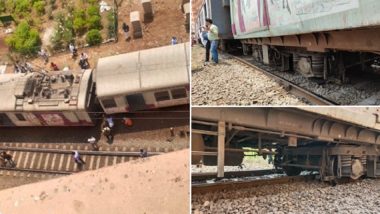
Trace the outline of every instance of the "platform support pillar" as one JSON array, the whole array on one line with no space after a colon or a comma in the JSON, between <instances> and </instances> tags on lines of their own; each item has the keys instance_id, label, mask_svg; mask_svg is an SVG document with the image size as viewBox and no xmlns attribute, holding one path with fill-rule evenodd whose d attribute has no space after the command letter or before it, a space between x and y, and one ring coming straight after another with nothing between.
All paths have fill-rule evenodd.
<instances>
[{"instance_id":1,"label":"platform support pillar","mask_svg":"<svg viewBox=\"0 0 380 214\"><path fill-rule=\"evenodd\" d=\"M224 176L224 171L225 153L225 122L223 121L219 121L218 124L218 147L217 166L217 177L219 178L223 178Z\"/></svg>"}]
</instances>

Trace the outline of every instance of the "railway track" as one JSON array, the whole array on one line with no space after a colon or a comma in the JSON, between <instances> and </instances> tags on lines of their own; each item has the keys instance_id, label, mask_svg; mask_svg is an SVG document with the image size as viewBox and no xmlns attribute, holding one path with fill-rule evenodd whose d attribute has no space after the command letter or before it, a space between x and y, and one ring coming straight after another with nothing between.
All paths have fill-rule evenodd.
<instances>
[{"instance_id":1,"label":"railway track","mask_svg":"<svg viewBox=\"0 0 380 214\"><path fill-rule=\"evenodd\" d=\"M261 72L267 76L277 81L286 88L287 91L296 96L301 97L305 99L314 105L338 105L336 102L332 101L312 92L305 89L289 81L282 77L265 70L266 69L260 68L260 67L253 64L247 60L241 57L229 54L227 54L231 57L244 64Z\"/></svg>"},{"instance_id":2,"label":"railway track","mask_svg":"<svg viewBox=\"0 0 380 214\"><path fill-rule=\"evenodd\" d=\"M312 180L315 178L315 175L303 175L299 176L285 176L273 178L261 179L254 180L234 181L220 182L212 183L192 184L192 194L203 194L207 193L227 190L231 190L247 188L257 187L265 185L275 185L280 184L300 182L304 182Z\"/></svg>"},{"instance_id":3,"label":"railway track","mask_svg":"<svg viewBox=\"0 0 380 214\"><path fill-rule=\"evenodd\" d=\"M38 143L0 143L0 151L6 151L12 155L16 164L16 168L0 167L0 175L35 177L37 176L44 177L48 176L49 177L68 175L76 172L88 170L93 170L112 165L137 159L139 158L139 148L122 146L100 146L99 151L91 151L92 147L87 144L61 144L50 143L46 144ZM82 158L86 163L80 170L77 164L73 161L72 154L72 150L78 150ZM173 150L164 148L149 148L143 148L148 151L148 156L159 155Z\"/></svg>"},{"instance_id":4,"label":"railway track","mask_svg":"<svg viewBox=\"0 0 380 214\"><path fill-rule=\"evenodd\" d=\"M260 170L240 171L235 171L225 172L224 174L224 178L235 178L246 177L261 176L273 174L282 174L283 172L282 170L268 169L264 170ZM217 173L216 172L212 172L210 173L192 173L192 181L202 181L216 178Z\"/></svg>"}]
</instances>

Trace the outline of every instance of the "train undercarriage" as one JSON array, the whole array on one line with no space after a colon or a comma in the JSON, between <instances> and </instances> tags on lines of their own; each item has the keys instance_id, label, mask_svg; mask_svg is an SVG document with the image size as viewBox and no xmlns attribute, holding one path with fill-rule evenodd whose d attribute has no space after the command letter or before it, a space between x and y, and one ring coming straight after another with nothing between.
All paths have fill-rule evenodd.
<instances>
[{"instance_id":1,"label":"train undercarriage","mask_svg":"<svg viewBox=\"0 0 380 214\"><path fill-rule=\"evenodd\" d=\"M379 62L379 49L376 35L380 30L375 28L373 29L359 29L348 31L339 31L315 33L298 35L264 38L247 39L241 40L243 54L252 56L255 61L269 65L276 68L280 71L294 71L299 73L308 78L313 77L319 78L325 80L332 79L337 80L341 83L347 83L351 80L347 76L347 71L354 69L366 72L376 72L380 69Z\"/></svg>"},{"instance_id":2,"label":"train undercarriage","mask_svg":"<svg viewBox=\"0 0 380 214\"><path fill-rule=\"evenodd\" d=\"M303 146L293 147L277 142L291 140L284 138L280 138L276 140L272 136L269 140L266 135L261 135L261 143L257 143L259 139L253 140L254 136L246 137L241 137L232 141L225 150L225 166L240 166L243 162L245 155L243 148L257 149L257 155L267 157L271 155L274 161L273 164L276 169L282 169L289 176L294 176L298 175L303 171L314 171L318 172L322 181L334 181L343 178L350 178L355 180L365 176L374 178L380 176L380 154L376 146L370 146L343 144L331 144L323 141L306 143L298 142ZM197 134L193 134L193 150L211 152L217 150L215 143L215 139L211 140L209 136ZM205 165L217 165L217 156L193 156L192 161L193 164L201 163ZM248 143L239 144L247 138L253 139ZM259 133L255 136L258 137Z\"/></svg>"},{"instance_id":3,"label":"train undercarriage","mask_svg":"<svg viewBox=\"0 0 380 214\"><path fill-rule=\"evenodd\" d=\"M364 177L370 177L374 178L380 176L380 152L377 145L378 138L375 133L363 128L359 128L340 123L318 118L313 119L281 110L264 110L263 122L267 124L267 128L249 127L241 124L227 123L225 133L222 137L224 146L224 166L240 166L246 156L251 156L253 152L246 152L254 150L257 156L263 156L266 160L270 160L276 169L282 169L287 175L292 176L298 175L303 171L318 172L321 180L334 182L344 178L357 179ZM215 166L218 164L218 148L221 144L218 139L218 124L209 122L193 120L192 145L192 164L199 164ZM231 117L237 117L236 121L241 121L243 114L231 113ZM293 125L300 131L288 132L286 128ZM255 123L259 124L261 118L254 118ZM310 134L304 134L307 128ZM274 126L281 131L274 131ZM296 123L297 119L305 121Z\"/></svg>"}]
</instances>

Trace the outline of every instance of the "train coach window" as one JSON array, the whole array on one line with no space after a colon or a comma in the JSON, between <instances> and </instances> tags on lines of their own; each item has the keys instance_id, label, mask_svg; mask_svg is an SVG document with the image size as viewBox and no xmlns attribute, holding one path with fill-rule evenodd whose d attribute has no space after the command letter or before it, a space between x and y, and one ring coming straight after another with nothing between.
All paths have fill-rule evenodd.
<instances>
[{"instance_id":1,"label":"train coach window","mask_svg":"<svg viewBox=\"0 0 380 214\"><path fill-rule=\"evenodd\" d=\"M187 97L186 89L182 88L178 88L180 89L173 89L171 90L172 98L174 99L178 99Z\"/></svg>"},{"instance_id":2,"label":"train coach window","mask_svg":"<svg viewBox=\"0 0 380 214\"><path fill-rule=\"evenodd\" d=\"M105 108L113 108L117 107L117 105L114 99L110 98L111 99L104 99L103 98L102 103L104 107Z\"/></svg>"},{"instance_id":3,"label":"train coach window","mask_svg":"<svg viewBox=\"0 0 380 214\"><path fill-rule=\"evenodd\" d=\"M23 114L20 113L16 113L15 115L18 120L21 121L26 121L25 116L24 118Z\"/></svg>"},{"instance_id":4,"label":"train coach window","mask_svg":"<svg viewBox=\"0 0 380 214\"><path fill-rule=\"evenodd\" d=\"M157 102L161 101L170 100L170 96L168 91L162 91L160 92L155 92L154 95L156 99L156 101L159 101Z\"/></svg>"}]
</instances>

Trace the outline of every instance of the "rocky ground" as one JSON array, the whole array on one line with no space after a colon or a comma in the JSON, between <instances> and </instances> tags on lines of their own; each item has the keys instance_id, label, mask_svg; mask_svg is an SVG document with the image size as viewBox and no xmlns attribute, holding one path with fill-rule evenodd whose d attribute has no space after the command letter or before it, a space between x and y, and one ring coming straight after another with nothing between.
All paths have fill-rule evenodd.
<instances>
[{"instance_id":1,"label":"rocky ground","mask_svg":"<svg viewBox=\"0 0 380 214\"><path fill-rule=\"evenodd\" d=\"M341 105L380 105L380 98L379 75L375 73L365 73L357 71L350 71L348 77L348 82L344 85L337 80L331 77L325 82L323 82L319 79L307 78L298 73L290 72L282 72L268 66L254 62L252 58L248 56L243 58L262 68L284 78L289 81L298 85L303 88L337 103Z\"/></svg>"},{"instance_id":2,"label":"rocky ground","mask_svg":"<svg viewBox=\"0 0 380 214\"><path fill-rule=\"evenodd\" d=\"M299 74L274 71L275 74L279 75L292 82L302 87L319 95L335 102L341 105L380 105L380 98L378 92L380 89L378 80L374 79L373 78L374 82L365 82L343 84L337 84L336 82L330 81L324 84L320 84L316 81L307 78Z\"/></svg>"},{"instance_id":3,"label":"rocky ground","mask_svg":"<svg viewBox=\"0 0 380 214\"><path fill-rule=\"evenodd\" d=\"M193 105L305 105L305 101L302 100L289 93L281 86L276 82L260 72L246 66L241 63L222 54L220 56L220 63L217 65L211 65L203 66L204 54L204 48L203 48L196 45L192 47L192 101Z\"/></svg>"},{"instance_id":4,"label":"rocky ground","mask_svg":"<svg viewBox=\"0 0 380 214\"><path fill-rule=\"evenodd\" d=\"M224 169L226 172L231 171L240 171L257 170L270 169L274 169L274 167L272 164L268 164L268 161L260 157L250 158L245 158L244 157L243 162L241 166L225 166ZM196 165L192 165L191 169L193 174L194 173L201 173L216 172L217 170L217 166Z\"/></svg>"},{"instance_id":5,"label":"rocky ground","mask_svg":"<svg viewBox=\"0 0 380 214\"><path fill-rule=\"evenodd\" d=\"M380 195L380 180L375 180L367 179L359 182L338 185L333 187L325 183L318 182L298 183L269 186L263 186L256 188L245 189L200 195L192 195L192 213L200 214L201 213L275 213L279 214L284 213L380 213L380 202L378 199Z\"/></svg>"}]
</instances>

